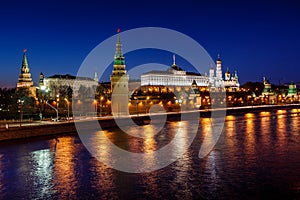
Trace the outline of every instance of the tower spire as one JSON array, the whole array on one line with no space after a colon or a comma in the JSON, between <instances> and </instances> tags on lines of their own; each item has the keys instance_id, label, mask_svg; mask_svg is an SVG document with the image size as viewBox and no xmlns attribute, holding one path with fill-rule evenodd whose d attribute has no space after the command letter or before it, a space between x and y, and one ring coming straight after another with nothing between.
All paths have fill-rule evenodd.
<instances>
[{"instance_id":1,"label":"tower spire","mask_svg":"<svg viewBox=\"0 0 300 200\"><path fill-rule=\"evenodd\" d=\"M174 53L173 58L173 66L176 66L176 57Z\"/></svg>"},{"instance_id":2,"label":"tower spire","mask_svg":"<svg viewBox=\"0 0 300 200\"><path fill-rule=\"evenodd\" d=\"M116 50L114 58L114 66L111 77L112 85L112 89L113 89L115 85L119 80L122 76L127 74L127 72L125 68L125 64L124 57L122 51L122 45L120 39L120 30L118 27L117 31L118 33L118 37L116 45Z\"/></svg>"},{"instance_id":3,"label":"tower spire","mask_svg":"<svg viewBox=\"0 0 300 200\"><path fill-rule=\"evenodd\" d=\"M98 82L99 81L98 74L96 71L94 74L94 81Z\"/></svg>"},{"instance_id":4,"label":"tower spire","mask_svg":"<svg viewBox=\"0 0 300 200\"><path fill-rule=\"evenodd\" d=\"M116 46L116 49L114 63L117 64L124 65L124 59L122 51L122 46L120 38L120 28L117 29L118 35Z\"/></svg>"},{"instance_id":5,"label":"tower spire","mask_svg":"<svg viewBox=\"0 0 300 200\"><path fill-rule=\"evenodd\" d=\"M23 56L22 65L22 70L26 68L28 68L28 64L26 55L27 49L26 48L22 51L24 52Z\"/></svg>"},{"instance_id":6,"label":"tower spire","mask_svg":"<svg viewBox=\"0 0 300 200\"><path fill-rule=\"evenodd\" d=\"M113 93L111 100L111 104L112 114L115 116L125 115L129 115L128 108L128 93L129 95L128 87L128 83L129 77L127 73L123 55L122 52L122 46L120 38L120 30L119 28L117 29L118 35L116 46L116 50L114 60L113 70L111 76L110 75L111 85L111 90Z\"/></svg>"},{"instance_id":7,"label":"tower spire","mask_svg":"<svg viewBox=\"0 0 300 200\"><path fill-rule=\"evenodd\" d=\"M17 84L17 90L28 89L28 95L34 97L36 97L36 89L33 85L33 83L29 69L26 54L27 49L24 49L23 52L24 52L22 62L21 72L19 76L19 78Z\"/></svg>"},{"instance_id":8,"label":"tower spire","mask_svg":"<svg viewBox=\"0 0 300 200\"><path fill-rule=\"evenodd\" d=\"M117 43L120 43L121 45L120 36L120 31L121 31L119 27L117 30L118 36Z\"/></svg>"},{"instance_id":9,"label":"tower spire","mask_svg":"<svg viewBox=\"0 0 300 200\"><path fill-rule=\"evenodd\" d=\"M220 54L218 54L218 58L216 62L216 76L219 81L222 81L223 80L222 75L222 66L220 56Z\"/></svg>"}]
</instances>

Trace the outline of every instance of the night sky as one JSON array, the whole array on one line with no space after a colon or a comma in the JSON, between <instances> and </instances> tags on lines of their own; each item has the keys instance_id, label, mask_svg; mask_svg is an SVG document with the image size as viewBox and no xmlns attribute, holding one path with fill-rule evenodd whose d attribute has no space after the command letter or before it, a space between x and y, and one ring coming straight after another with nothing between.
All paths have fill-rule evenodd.
<instances>
[{"instance_id":1,"label":"night sky","mask_svg":"<svg viewBox=\"0 0 300 200\"><path fill-rule=\"evenodd\" d=\"M43 72L47 77L54 74L76 74L82 62L89 52L101 42L115 34L118 27L123 31L134 28L152 26L170 28L188 35L200 43L215 60L219 52L221 56L225 72L227 67L238 70L241 84L247 81L261 81L263 76L267 76L275 84L293 81L300 81L300 67L298 66L300 53L299 44L300 46L300 4L296 0L274 1L178 1L121 1L117 0L109 1L58 1L54 0L32 1L13 1L1 2L0 9L0 64L1 68L0 79L0 87L15 87L20 71L23 51L26 47L29 65L34 81L38 82L39 73ZM126 56L126 64L128 68L137 64L154 60L148 59L146 52L142 57L140 52L139 56L130 55ZM172 56L158 56L156 62L172 65ZM179 59L177 63L180 67L184 67Z\"/></svg>"}]
</instances>

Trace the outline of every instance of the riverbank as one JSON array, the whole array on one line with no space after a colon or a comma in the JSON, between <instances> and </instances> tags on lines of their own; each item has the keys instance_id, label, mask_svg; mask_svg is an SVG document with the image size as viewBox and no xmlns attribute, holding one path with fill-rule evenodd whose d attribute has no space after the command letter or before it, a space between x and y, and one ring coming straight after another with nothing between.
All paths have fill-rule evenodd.
<instances>
[{"instance_id":1,"label":"riverbank","mask_svg":"<svg viewBox=\"0 0 300 200\"><path fill-rule=\"evenodd\" d=\"M52 136L69 133L76 133L77 131L75 126L75 122L54 122L46 124L36 123L29 126L23 124L22 127L18 127L2 128L0 131L0 141L29 138L34 137L48 136ZM200 117L210 117L212 112L217 112L224 113L226 109L226 115L233 115L266 111L283 110L300 109L300 104L294 104L292 105L272 105L258 106L236 107L221 109L211 109L196 111L188 111L180 113L166 113L156 114L157 116L161 116L166 115L167 121L176 121L181 120L181 115L188 115L192 112L199 112ZM117 127L120 123L125 125L128 120L128 117L118 118L118 124L116 123L113 117L104 117L100 118L76 121L76 123L80 123L80 128L90 130L96 120L98 121L102 129L107 129ZM140 125L149 124L150 122L150 116L145 114L137 116L131 115L130 117L136 124ZM152 118L155 115L151 115Z\"/></svg>"}]
</instances>

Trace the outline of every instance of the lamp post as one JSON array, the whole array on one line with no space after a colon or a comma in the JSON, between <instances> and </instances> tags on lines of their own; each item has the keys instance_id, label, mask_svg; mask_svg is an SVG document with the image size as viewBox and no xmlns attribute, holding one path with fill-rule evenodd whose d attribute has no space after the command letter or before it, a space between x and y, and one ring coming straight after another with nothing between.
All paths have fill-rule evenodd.
<instances>
[{"instance_id":1,"label":"lamp post","mask_svg":"<svg viewBox=\"0 0 300 200\"><path fill-rule=\"evenodd\" d=\"M97 104L98 104L97 100L95 99L93 103L95 105L95 109L96 117L98 116L98 111L97 113L98 108Z\"/></svg>"},{"instance_id":2,"label":"lamp post","mask_svg":"<svg viewBox=\"0 0 300 200\"><path fill-rule=\"evenodd\" d=\"M40 114L41 120L43 119L43 113L42 113L43 111L45 115L45 107L47 95L49 91L49 89L47 89L45 85L43 85L40 87L41 93L41 102L43 103L42 106L43 106Z\"/></svg>"},{"instance_id":3,"label":"lamp post","mask_svg":"<svg viewBox=\"0 0 300 200\"><path fill-rule=\"evenodd\" d=\"M23 106L24 100L19 99L18 102L20 110L20 122L19 126L21 127L23 115Z\"/></svg>"},{"instance_id":4,"label":"lamp post","mask_svg":"<svg viewBox=\"0 0 300 200\"><path fill-rule=\"evenodd\" d=\"M50 107L56 111L57 116L56 121L58 121L58 109L55 108L55 107L48 103L48 101L46 101L46 104L50 106Z\"/></svg>"},{"instance_id":5,"label":"lamp post","mask_svg":"<svg viewBox=\"0 0 300 200\"><path fill-rule=\"evenodd\" d=\"M136 114L138 117L138 98L136 97L133 98L136 100Z\"/></svg>"},{"instance_id":6,"label":"lamp post","mask_svg":"<svg viewBox=\"0 0 300 200\"><path fill-rule=\"evenodd\" d=\"M68 121L70 121L70 116L69 113L70 115L69 102L67 98L63 99L67 102L68 114Z\"/></svg>"},{"instance_id":7,"label":"lamp post","mask_svg":"<svg viewBox=\"0 0 300 200\"><path fill-rule=\"evenodd\" d=\"M60 101L59 96L59 94L56 95L57 99L56 98L57 102L57 109L58 111L59 103L59 99Z\"/></svg>"},{"instance_id":8,"label":"lamp post","mask_svg":"<svg viewBox=\"0 0 300 200\"><path fill-rule=\"evenodd\" d=\"M49 91L49 89L47 89L45 85L43 85L39 88L37 89L40 89L41 93L39 94L41 94L41 98L42 108L40 115L40 116L42 120L43 116L42 112L46 113L45 112L45 104L47 95Z\"/></svg>"},{"instance_id":9,"label":"lamp post","mask_svg":"<svg viewBox=\"0 0 300 200\"><path fill-rule=\"evenodd\" d=\"M102 115L102 101L104 98L102 95L100 98L100 118Z\"/></svg>"},{"instance_id":10,"label":"lamp post","mask_svg":"<svg viewBox=\"0 0 300 200\"><path fill-rule=\"evenodd\" d=\"M147 102L150 98L151 97L147 96L145 102L145 112L147 115L148 106Z\"/></svg>"}]
</instances>

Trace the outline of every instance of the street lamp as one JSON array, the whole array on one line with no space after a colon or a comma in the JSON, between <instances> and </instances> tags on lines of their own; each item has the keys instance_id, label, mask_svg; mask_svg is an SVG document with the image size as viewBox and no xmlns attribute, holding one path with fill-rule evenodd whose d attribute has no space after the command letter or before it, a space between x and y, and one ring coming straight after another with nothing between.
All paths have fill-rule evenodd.
<instances>
[{"instance_id":1,"label":"street lamp","mask_svg":"<svg viewBox=\"0 0 300 200\"><path fill-rule=\"evenodd\" d=\"M40 117L42 121L43 116L42 111L45 112L46 97L49 91L45 85L42 85L39 89L38 87L36 88L40 90L41 100L40 102L42 103L42 107L40 113Z\"/></svg>"},{"instance_id":2,"label":"street lamp","mask_svg":"<svg viewBox=\"0 0 300 200\"><path fill-rule=\"evenodd\" d=\"M18 102L20 110L20 122L19 126L21 127L23 115L23 106L24 100L19 99Z\"/></svg>"},{"instance_id":3,"label":"street lamp","mask_svg":"<svg viewBox=\"0 0 300 200\"><path fill-rule=\"evenodd\" d=\"M95 99L93 103L94 103L95 107L96 117L98 116L97 109L97 103L98 103L96 99Z\"/></svg>"},{"instance_id":4,"label":"street lamp","mask_svg":"<svg viewBox=\"0 0 300 200\"><path fill-rule=\"evenodd\" d=\"M102 95L100 98L100 116L102 116L102 101L104 98Z\"/></svg>"},{"instance_id":5,"label":"street lamp","mask_svg":"<svg viewBox=\"0 0 300 200\"><path fill-rule=\"evenodd\" d=\"M145 112L147 115L147 109L148 105L147 107L147 101L151 98L148 96L146 97L145 106Z\"/></svg>"},{"instance_id":6,"label":"street lamp","mask_svg":"<svg viewBox=\"0 0 300 200\"><path fill-rule=\"evenodd\" d=\"M46 104L50 106L50 107L56 111L57 116L56 121L58 121L58 109L55 108L55 107L48 103L48 101L46 101Z\"/></svg>"},{"instance_id":7,"label":"street lamp","mask_svg":"<svg viewBox=\"0 0 300 200\"><path fill-rule=\"evenodd\" d=\"M59 99L60 101L59 96L59 94L56 95L57 99L56 98L57 102L57 109L58 111L59 103Z\"/></svg>"},{"instance_id":8,"label":"street lamp","mask_svg":"<svg viewBox=\"0 0 300 200\"><path fill-rule=\"evenodd\" d=\"M136 114L138 117L138 98L136 97L133 98L136 100Z\"/></svg>"},{"instance_id":9,"label":"street lamp","mask_svg":"<svg viewBox=\"0 0 300 200\"><path fill-rule=\"evenodd\" d=\"M67 102L68 114L68 121L70 121L70 116L69 115L70 111L69 106L69 102L67 98L65 98L63 99Z\"/></svg>"}]
</instances>

